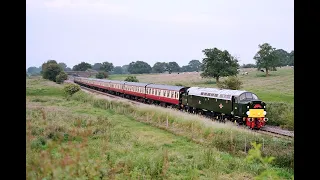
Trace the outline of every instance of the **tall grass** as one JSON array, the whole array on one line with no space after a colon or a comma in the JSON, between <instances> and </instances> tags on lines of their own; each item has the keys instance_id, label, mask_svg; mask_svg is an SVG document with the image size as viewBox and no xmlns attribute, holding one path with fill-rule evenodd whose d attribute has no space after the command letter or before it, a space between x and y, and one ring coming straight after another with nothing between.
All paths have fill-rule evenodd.
<instances>
[{"instance_id":1,"label":"tall grass","mask_svg":"<svg viewBox=\"0 0 320 180\"><path fill-rule=\"evenodd\" d=\"M68 108L57 109L47 108L27 108L26 115L27 119L26 123L27 143L26 161L27 179L148 179L252 179L260 173L263 167L258 164L247 164L243 158L234 157L228 153L219 151L214 147L199 145L189 140L191 139L172 135L156 128L146 125L127 115L118 115L118 113L113 113L116 109L104 109L91 107L95 112L88 111L81 113L73 113L77 108L83 109L82 102ZM284 177L290 177L293 172L273 167L269 167ZM159 138L155 141L151 138Z\"/></svg>"},{"instance_id":2,"label":"tall grass","mask_svg":"<svg viewBox=\"0 0 320 180\"><path fill-rule=\"evenodd\" d=\"M111 109L120 114L124 114L132 116L132 118L144 123L163 129L178 135L186 137L197 143L210 147L214 147L219 150L227 152L237 156L244 156L246 151L251 147L249 142L253 141L264 144L264 149L263 151L264 155L272 156L276 157L275 164L281 167L288 167L292 168L294 159L293 152L294 143L293 140L280 140L254 133L249 130L240 129L229 124L223 124L216 122L212 122L205 118L195 115L193 116L176 110L153 107L149 105L137 107L125 102L109 101L105 99L97 99L81 91L74 94L72 99L83 102L91 103L94 107L104 109Z\"/></svg>"}]
</instances>

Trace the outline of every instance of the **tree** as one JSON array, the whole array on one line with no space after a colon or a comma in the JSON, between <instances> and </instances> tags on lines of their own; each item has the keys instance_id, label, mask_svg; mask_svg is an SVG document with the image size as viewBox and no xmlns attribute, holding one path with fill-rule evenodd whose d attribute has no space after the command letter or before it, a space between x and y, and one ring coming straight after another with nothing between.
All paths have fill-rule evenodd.
<instances>
[{"instance_id":1,"label":"tree","mask_svg":"<svg viewBox=\"0 0 320 180\"><path fill-rule=\"evenodd\" d=\"M174 72L180 72L180 66L175 62L169 62L167 66L167 71L168 69L169 73Z\"/></svg>"},{"instance_id":2,"label":"tree","mask_svg":"<svg viewBox=\"0 0 320 180\"><path fill-rule=\"evenodd\" d=\"M103 62L101 68L100 66L100 70L107 72L111 72L109 71L113 70L113 67L114 69L113 63L105 62Z\"/></svg>"},{"instance_id":3,"label":"tree","mask_svg":"<svg viewBox=\"0 0 320 180\"><path fill-rule=\"evenodd\" d=\"M289 57L290 59L289 55L291 55L286 51L282 49L276 49L274 52L277 57L279 61L278 60L278 65L276 66L282 67L280 66L285 66L289 64Z\"/></svg>"},{"instance_id":4,"label":"tree","mask_svg":"<svg viewBox=\"0 0 320 180\"><path fill-rule=\"evenodd\" d=\"M60 64L59 62L59 66L64 70L66 70L67 66L65 63L61 62Z\"/></svg>"},{"instance_id":5,"label":"tree","mask_svg":"<svg viewBox=\"0 0 320 180\"><path fill-rule=\"evenodd\" d=\"M192 72L192 70L190 66L188 65L184 65L186 66L182 66L180 70L182 72Z\"/></svg>"},{"instance_id":6,"label":"tree","mask_svg":"<svg viewBox=\"0 0 320 180\"><path fill-rule=\"evenodd\" d=\"M95 63L92 67L93 70L100 71L100 69L102 65L101 63Z\"/></svg>"},{"instance_id":7,"label":"tree","mask_svg":"<svg viewBox=\"0 0 320 180\"><path fill-rule=\"evenodd\" d=\"M254 57L254 58L256 61L256 63L258 70L265 68L266 70L266 76L269 76L269 70L276 70L276 66L279 65L279 59L276 54L275 52L274 54L275 48L268 44L269 43L265 43L261 45L259 45L260 50L258 51Z\"/></svg>"},{"instance_id":8,"label":"tree","mask_svg":"<svg viewBox=\"0 0 320 180\"><path fill-rule=\"evenodd\" d=\"M162 73L166 71L167 63L163 62L156 62L152 68L152 71L156 73Z\"/></svg>"},{"instance_id":9,"label":"tree","mask_svg":"<svg viewBox=\"0 0 320 180\"><path fill-rule=\"evenodd\" d=\"M81 64L76 65L73 67L73 71L85 71L90 68L92 67L89 63L83 62L79 63Z\"/></svg>"},{"instance_id":10,"label":"tree","mask_svg":"<svg viewBox=\"0 0 320 180\"><path fill-rule=\"evenodd\" d=\"M108 73L103 71L101 71L96 74L96 78L101 79L107 78L108 77Z\"/></svg>"},{"instance_id":11,"label":"tree","mask_svg":"<svg viewBox=\"0 0 320 180\"><path fill-rule=\"evenodd\" d=\"M41 68L33 67L29 67L27 70L27 72L31 75L35 75L40 74L41 70Z\"/></svg>"},{"instance_id":12,"label":"tree","mask_svg":"<svg viewBox=\"0 0 320 180\"><path fill-rule=\"evenodd\" d=\"M47 63L43 63L42 66L42 75L44 79L48 79L55 82L56 81L56 77L59 73L63 71L63 70L57 63L55 60L48 60Z\"/></svg>"},{"instance_id":13,"label":"tree","mask_svg":"<svg viewBox=\"0 0 320 180\"><path fill-rule=\"evenodd\" d=\"M237 75L237 70L239 67L238 61L235 57L231 56L227 50L222 51L216 48L212 49L205 49L202 51L205 55L206 57L204 58L202 63L203 73L201 73L201 77L213 77L215 78L217 83L219 83L219 78L221 77Z\"/></svg>"},{"instance_id":14,"label":"tree","mask_svg":"<svg viewBox=\"0 0 320 180\"><path fill-rule=\"evenodd\" d=\"M123 72L123 70L121 66L116 66L115 68L114 66L113 73L114 74L122 74Z\"/></svg>"},{"instance_id":15,"label":"tree","mask_svg":"<svg viewBox=\"0 0 320 180\"><path fill-rule=\"evenodd\" d=\"M292 50L289 54L289 60L288 65L293 66L294 66L294 51Z\"/></svg>"},{"instance_id":16,"label":"tree","mask_svg":"<svg viewBox=\"0 0 320 180\"><path fill-rule=\"evenodd\" d=\"M197 71L197 72L201 70L202 63L198 60L192 60L188 63L188 67L189 66L191 71Z\"/></svg>"},{"instance_id":17,"label":"tree","mask_svg":"<svg viewBox=\"0 0 320 180\"><path fill-rule=\"evenodd\" d=\"M249 64L251 63L247 64L243 64L242 67L243 68L256 68L256 65L254 64Z\"/></svg>"},{"instance_id":18,"label":"tree","mask_svg":"<svg viewBox=\"0 0 320 180\"><path fill-rule=\"evenodd\" d=\"M124 65L122 66L123 74L128 74L129 73L128 70L129 65Z\"/></svg>"},{"instance_id":19,"label":"tree","mask_svg":"<svg viewBox=\"0 0 320 180\"><path fill-rule=\"evenodd\" d=\"M152 69L150 65L148 63L141 61L137 61L135 62L131 62L128 67L128 72L132 74L139 74L150 73Z\"/></svg>"}]
</instances>

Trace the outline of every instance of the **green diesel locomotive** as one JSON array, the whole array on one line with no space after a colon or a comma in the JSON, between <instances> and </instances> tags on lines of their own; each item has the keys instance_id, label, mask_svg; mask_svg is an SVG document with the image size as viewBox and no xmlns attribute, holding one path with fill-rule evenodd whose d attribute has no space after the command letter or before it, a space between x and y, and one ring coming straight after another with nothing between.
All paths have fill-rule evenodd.
<instances>
[{"instance_id":1,"label":"green diesel locomotive","mask_svg":"<svg viewBox=\"0 0 320 180\"><path fill-rule=\"evenodd\" d=\"M238 90L233 90L212 88L190 87L182 94L181 104L181 108L188 112L195 113L199 113L207 116L216 118L218 120L222 121L229 120L234 121L240 124L244 124L253 129L259 129L264 126L267 120L266 115L266 104L257 97L254 93L246 91Z\"/></svg>"}]
</instances>

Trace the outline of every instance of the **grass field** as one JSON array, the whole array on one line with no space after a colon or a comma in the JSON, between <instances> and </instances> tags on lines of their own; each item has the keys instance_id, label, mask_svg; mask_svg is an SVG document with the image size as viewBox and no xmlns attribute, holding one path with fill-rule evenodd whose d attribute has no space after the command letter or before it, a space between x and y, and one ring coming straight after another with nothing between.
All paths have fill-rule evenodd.
<instances>
[{"instance_id":1,"label":"grass field","mask_svg":"<svg viewBox=\"0 0 320 180\"><path fill-rule=\"evenodd\" d=\"M241 69L244 71L248 72L248 75L237 75L243 83L243 90L251 91L257 94L259 98L267 102L283 102L293 104L294 100L294 72L293 68L287 67L277 68L277 71L270 71L270 76L265 78L265 73L256 70L252 68ZM184 73L176 74L178 73L168 74L140 74L136 75L136 76L140 82L146 82L164 84L168 84L175 85L179 83L185 86L213 87L217 87L216 83L214 78L209 79L200 77L200 73L196 72L191 72L189 73ZM123 80L129 75L110 75L109 79L116 80ZM223 80L223 78L220 79Z\"/></svg>"},{"instance_id":2,"label":"grass field","mask_svg":"<svg viewBox=\"0 0 320 180\"><path fill-rule=\"evenodd\" d=\"M264 143L263 154L275 156L277 160L274 165L267 168L274 171L283 179L290 179L293 174L293 141L267 137L245 130L239 130L230 125L210 122L198 116L185 114L173 110L147 106L135 107L124 102L99 99L82 92L77 93L72 97L68 99L63 96L62 86L40 79L27 79L26 94L26 128L27 144L26 159L27 179L173 179L252 179L263 171L264 167L258 163L246 163L244 159L246 155L243 150L250 147L249 142L256 141ZM168 118L168 128L166 122Z\"/></svg>"}]
</instances>

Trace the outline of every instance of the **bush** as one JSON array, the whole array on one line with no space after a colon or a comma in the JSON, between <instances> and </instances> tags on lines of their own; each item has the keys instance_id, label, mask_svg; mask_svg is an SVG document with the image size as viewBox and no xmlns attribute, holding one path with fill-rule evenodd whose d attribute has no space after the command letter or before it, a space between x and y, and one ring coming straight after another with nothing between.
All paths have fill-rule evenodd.
<instances>
[{"instance_id":1,"label":"bush","mask_svg":"<svg viewBox=\"0 0 320 180\"><path fill-rule=\"evenodd\" d=\"M139 80L135 77L137 76L129 76L123 81L134 82L139 82Z\"/></svg>"},{"instance_id":2,"label":"bush","mask_svg":"<svg viewBox=\"0 0 320 180\"><path fill-rule=\"evenodd\" d=\"M80 86L76 84L72 84L70 83L64 86L64 91L66 94L71 96L75 93L81 90Z\"/></svg>"},{"instance_id":3,"label":"bush","mask_svg":"<svg viewBox=\"0 0 320 180\"><path fill-rule=\"evenodd\" d=\"M231 76L229 77L223 81L221 83L217 84L219 88L228 89L236 90L240 89L242 84L244 83L242 82L241 82L239 78L235 76Z\"/></svg>"},{"instance_id":4,"label":"bush","mask_svg":"<svg viewBox=\"0 0 320 180\"><path fill-rule=\"evenodd\" d=\"M60 72L56 77L56 83L60 84L64 82L64 81L68 79L68 75L64 72Z\"/></svg>"},{"instance_id":5,"label":"bush","mask_svg":"<svg viewBox=\"0 0 320 180\"><path fill-rule=\"evenodd\" d=\"M267 116L269 120L266 124L280 126L284 128L288 128L289 130L293 130L294 126L294 106L291 104L280 102L266 102L267 104L266 106Z\"/></svg>"},{"instance_id":6,"label":"bush","mask_svg":"<svg viewBox=\"0 0 320 180\"><path fill-rule=\"evenodd\" d=\"M101 79L107 78L108 77L108 73L106 72L98 72L100 73L96 74L96 78Z\"/></svg>"}]
</instances>

